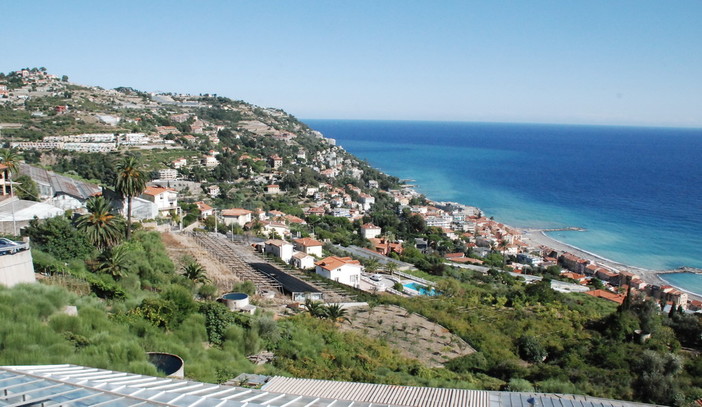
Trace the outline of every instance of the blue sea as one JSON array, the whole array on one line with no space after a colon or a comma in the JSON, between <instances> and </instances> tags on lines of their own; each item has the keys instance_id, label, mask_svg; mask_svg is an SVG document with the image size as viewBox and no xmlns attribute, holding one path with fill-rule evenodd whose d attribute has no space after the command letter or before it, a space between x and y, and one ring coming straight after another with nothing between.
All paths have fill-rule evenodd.
<instances>
[{"instance_id":1,"label":"blue sea","mask_svg":"<svg viewBox=\"0 0 702 407\"><path fill-rule=\"evenodd\" d=\"M304 120L309 126L336 140L337 144L386 173L405 179L432 200L458 202L479 207L488 216L516 227L556 228L573 226L585 228L584 232L551 232L552 237L614 261L654 270L673 269L681 266L702 267L702 129L648 128L627 127L446 122L317 120ZM688 275L690 285L702 276Z\"/></svg>"}]
</instances>

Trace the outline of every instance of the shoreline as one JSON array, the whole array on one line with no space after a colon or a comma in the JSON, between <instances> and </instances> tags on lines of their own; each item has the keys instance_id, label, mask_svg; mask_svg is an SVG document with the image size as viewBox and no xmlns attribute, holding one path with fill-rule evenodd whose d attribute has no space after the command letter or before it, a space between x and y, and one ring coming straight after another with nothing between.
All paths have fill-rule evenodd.
<instances>
[{"instance_id":1,"label":"shoreline","mask_svg":"<svg viewBox=\"0 0 702 407\"><path fill-rule=\"evenodd\" d=\"M636 275L648 284L661 286L664 285L669 285L688 294L689 298L702 301L702 295L699 294L673 284L661 277L660 275L673 270L652 270L629 265L612 260L561 241L547 235L542 231L529 230L519 229L522 233L522 240L531 245L536 247L541 246L546 246L558 251L567 252L592 262L603 267L619 271L626 271ZM679 271L683 273L686 271Z\"/></svg>"}]
</instances>

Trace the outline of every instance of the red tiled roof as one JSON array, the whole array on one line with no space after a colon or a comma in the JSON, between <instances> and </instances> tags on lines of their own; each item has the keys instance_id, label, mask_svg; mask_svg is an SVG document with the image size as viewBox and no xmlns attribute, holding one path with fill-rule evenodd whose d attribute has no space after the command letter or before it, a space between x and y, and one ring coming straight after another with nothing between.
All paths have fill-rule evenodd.
<instances>
[{"instance_id":1,"label":"red tiled roof","mask_svg":"<svg viewBox=\"0 0 702 407\"><path fill-rule=\"evenodd\" d=\"M625 295L617 294L604 290L599 289L585 292L585 294L604 299L620 304L624 303Z\"/></svg>"},{"instance_id":2,"label":"red tiled roof","mask_svg":"<svg viewBox=\"0 0 702 407\"><path fill-rule=\"evenodd\" d=\"M175 189L156 186L149 186L144 190L143 194L155 196L163 193L169 191L176 191L174 190Z\"/></svg>"},{"instance_id":3,"label":"red tiled roof","mask_svg":"<svg viewBox=\"0 0 702 407\"><path fill-rule=\"evenodd\" d=\"M302 246L306 247L323 246L323 243L311 238L300 238L293 241L295 242Z\"/></svg>"},{"instance_id":4,"label":"red tiled roof","mask_svg":"<svg viewBox=\"0 0 702 407\"><path fill-rule=\"evenodd\" d=\"M360 265L359 261L351 259L350 257L342 257L330 256L320 261L315 263L315 265L319 266L329 271L334 270L346 264Z\"/></svg>"}]
</instances>

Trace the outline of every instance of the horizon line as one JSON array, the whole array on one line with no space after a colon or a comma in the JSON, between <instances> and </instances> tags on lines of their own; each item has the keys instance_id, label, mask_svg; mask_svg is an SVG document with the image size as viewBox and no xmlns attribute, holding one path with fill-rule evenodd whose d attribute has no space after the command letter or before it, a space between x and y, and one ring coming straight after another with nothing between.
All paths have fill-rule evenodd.
<instances>
[{"instance_id":1,"label":"horizon line","mask_svg":"<svg viewBox=\"0 0 702 407\"><path fill-rule=\"evenodd\" d=\"M628 124L606 123L580 123L556 122L503 121L468 120L422 119L374 119L352 118L304 118L295 116L301 121L304 122L308 120L319 121L349 121L382 122L404 122L427 123L461 123L484 124L526 125L564 126L613 127L644 128L658 128L673 129L696 130L702 130L702 124L698 125L664 124Z\"/></svg>"}]
</instances>

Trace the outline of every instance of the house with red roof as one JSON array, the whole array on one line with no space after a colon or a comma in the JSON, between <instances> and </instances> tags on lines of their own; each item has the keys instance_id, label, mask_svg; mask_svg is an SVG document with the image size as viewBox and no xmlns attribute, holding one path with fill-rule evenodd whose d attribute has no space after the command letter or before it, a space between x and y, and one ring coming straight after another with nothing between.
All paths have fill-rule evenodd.
<instances>
[{"instance_id":1,"label":"house with red roof","mask_svg":"<svg viewBox=\"0 0 702 407\"><path fill-rule=\"evenodd\" d=\"M590 295L594 297L601 298L614 302L621 305L623 303L626 296L622 294L617 294L604 290L599 289L597 290L593 290L585 292L585 294Z\"/></svg>"},{"instance_id":2,"label":"house with red roof","mask_svg":"<svg viewBox=\"0 0 702 407\"><path fill-rule=\"evenodd\" d=\"M214 208L207 204L202 201L197 201L199 202L195 202L195 204L200 212L200 216L199 217L200 219L204 219L214 214Z\"/></svg>"},{"instance_id":3,"label":"house with red roof","mask_svg":"<svg viewBox=\"0 0 702 407\"><path fill-rule=\"evenodd\" d=\"M148 186L141 195L140 198L147 200L155 204L161 216L169 216L171 211L178 210L177 192L173 188L169 188L157 186Z\"/></svg>"},{"instance_id":4,"label":"house with red roof","mask_svg":"<svg viewBox=\"0 0 702 407\"><path fill-rule=\"evenodd\" d=\"M391 242L384 238L372 238L368 240L370 241L374 251L385 256L391 255L389 254L393 252L398 254L402 254L403 250L402 244L394 242Z\"/></svg>"},{"instance_id":5,"label":"house with red roof","mask_svg":"<svg viewBox=\"0 0 702 407\"><path fill-rule=\"evenodd\" d=\"M252 211L240 208L232 208L221 211L221 215L225 224L229 226L233 224L236 224L242 227L251 221L252 217L251 216L253 212Z\"/></svg>"},{"instance_id":6,"label":"house with red roof","mask_svg":"<svg viewBox=\"0 0 702 407\"><path fill-rule=\"evenodd\" d=\"M324 277L344 284L358 288L360 283L360 278L363 268L360 262L349 257L344 257L330 256L316 263L315 264L315 272Z\"/></svg>"},{"instance_id":7,"label":"house with red roof","mask_svg":"<svg viewBox=\"0 0 702 407\"><path fill-rule=\"evenodd\" d=\"M311 238L307 237L293 240L294 249L307 254L316 256L321 258L323 255L322 248L323 250L323 243Z\"/></svg>"}]
</instances>

